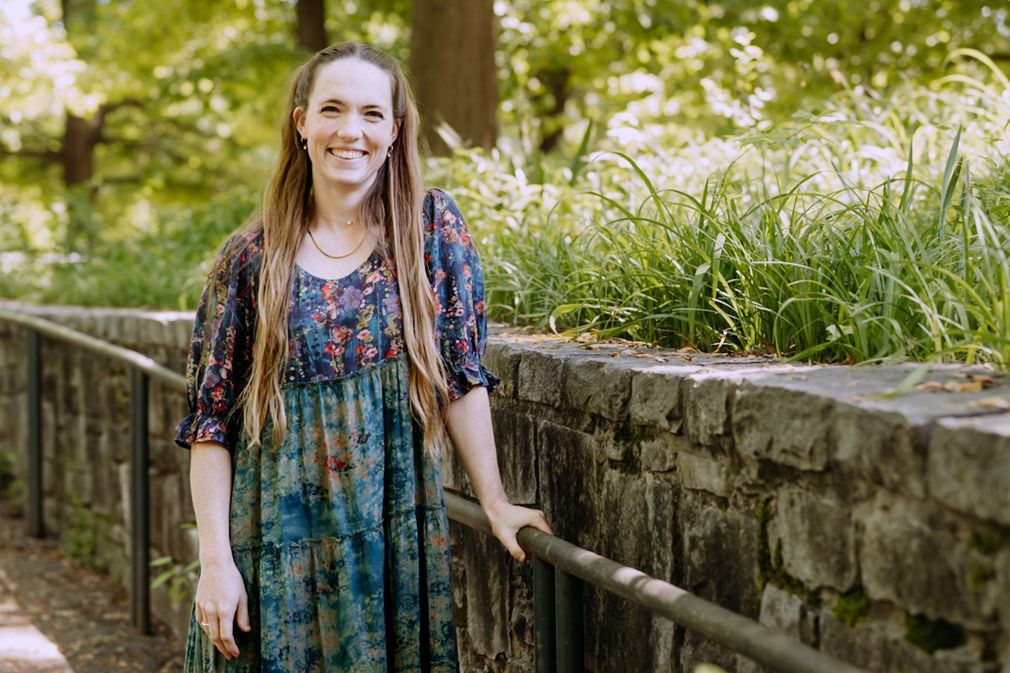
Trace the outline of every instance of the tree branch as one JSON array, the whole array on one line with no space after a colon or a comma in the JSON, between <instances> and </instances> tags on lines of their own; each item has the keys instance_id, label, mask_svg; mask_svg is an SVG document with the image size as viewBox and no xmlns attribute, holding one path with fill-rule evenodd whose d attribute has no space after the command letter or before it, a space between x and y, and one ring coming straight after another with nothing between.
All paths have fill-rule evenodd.
<instances>
[{"instance_id":1,"label":"tree branch","mask_svg":"<svg viewBox=\"0 0 1010 673\"><path fill-rule=\"evenodd\" d=\"M59 161L63 155L62 151L48 150L31 150L33 149L10 150L0 145L0 157L17 157L42 159L48 161Z\"/></svg>"}]
</instances>

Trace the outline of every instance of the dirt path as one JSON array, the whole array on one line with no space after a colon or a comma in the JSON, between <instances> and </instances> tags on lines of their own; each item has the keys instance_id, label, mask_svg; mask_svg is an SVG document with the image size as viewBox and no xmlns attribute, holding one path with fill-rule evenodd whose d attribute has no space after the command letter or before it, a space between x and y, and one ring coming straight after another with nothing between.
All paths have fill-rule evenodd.
<instances>
[{"instance_id":1,"label":"dirt path","mask_svg":"<svg viewBox=\"0 0 1010 673\"><path fill-rule=\"evenodd\" d=\"M32 625L45 637L39 639L41 649L45 649L47 639L58 648L74 673L176 673L182 669L184 644L173 637L163 625L156 623L154 636L143 636L130 624L130 607L126 591L108 577L64 557L55 541L30 539L25 532L25 524L19 511L0 504L0 575L5 579L0 584L0 604L4 609L4 621L20 629L25 622L29 633ZM13 667L13 646L5 647L0 639L0 673L45 673L68 670L48 657L35 668L23 663L14 668L5 666L5 660ZM30 636L19 636L19 647Z\"/></svg>"}]
</instances>

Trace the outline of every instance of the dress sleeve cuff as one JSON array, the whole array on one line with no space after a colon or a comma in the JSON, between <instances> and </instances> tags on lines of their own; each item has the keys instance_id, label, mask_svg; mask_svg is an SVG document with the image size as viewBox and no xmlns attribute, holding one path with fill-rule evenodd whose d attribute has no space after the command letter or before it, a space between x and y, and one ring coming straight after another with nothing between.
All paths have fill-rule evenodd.
<instances>
[{"instance_id":1,"label":"dress sleeve cuff","mask_svg":"<svg viewBox=\"0 0 1010 673\"><path fill-rule=\"evenodd\" d=\"M177 425L175 442L179 446L186 449L191 449L193 444L205 441L212 441L220 443L231 450L233 441L226 422L218 417L200 414L190 414Z\"/></svg>"},{"instance_id":2,"label":"dress sleeve cuff","mask_svg":"<svg viewBox=\"0 0 1010 673\"><path fill-rule=\"evenodd\" d=\"M476 386L482 386L487 388L489 393L494 391L501 381L499 377L477 360L466 362L462 362L451 368L448 382L450 402L463 396Z\"/></svg>"}]
</instances>

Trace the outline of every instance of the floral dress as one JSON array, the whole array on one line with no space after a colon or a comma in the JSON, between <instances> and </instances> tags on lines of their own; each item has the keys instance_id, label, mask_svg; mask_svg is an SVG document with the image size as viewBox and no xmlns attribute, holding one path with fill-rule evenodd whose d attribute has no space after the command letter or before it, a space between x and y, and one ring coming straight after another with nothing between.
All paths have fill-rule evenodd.
<instances>
[{"instance_id":1,"label":"floral dress","mask_svg":"<svg viewBox=\"0 0 1010 673\"><path fill-rule=\"evenodd\" d=\"M205 439L223 443L232 453L233 476L230 515L230 545L249 597L250 632L233 629L240 656L228 662L197 623L194 604L187 642L185 673L230 672L297 673L458 671L452 600L448 532L438 462L422 450L420 429L411 416L408 395L409 362L404 342L394 260L376 250L357 270L339 279L321 279L296 266L289 302L289 352L282 390L288 425L286 438L275 447L266 426L261 447L250 448L238 425L241 414L228 415L250 369L256 306L256 274L262 249L262 235L252 236L222 274L222 286L212 303L205 288L197 310L187 372L190 415L178 424L176 443L185 448ZM432 189L424 201L425 261L436 299L436 335L449 375L450 398L456 399L478 384L493 390L499 379L480 363L487 342L483 276L478 257L456 204L445 192Z\"/></svg>"}]
</instances>

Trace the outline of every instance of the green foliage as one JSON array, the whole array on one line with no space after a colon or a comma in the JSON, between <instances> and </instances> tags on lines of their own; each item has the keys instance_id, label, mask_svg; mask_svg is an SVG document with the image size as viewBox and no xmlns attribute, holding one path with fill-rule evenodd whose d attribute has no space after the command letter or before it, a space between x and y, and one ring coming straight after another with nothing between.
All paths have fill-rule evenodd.
<instances>
[{"instance_id":1,"label":"green foliage","mask_svg":"<svg viewBox=\"0 0 1010 673\"><path fill-rule=\"evenodd\" d=\"M542 186L529 182L520 166L477 156L473 172L490 178L462 183L457 190L478 221L495 223L480 239L489 251L490 313L501 321L532 324L572 336L586 332L709 350L768 353L835 362L931 359L1005 364L1010 356L1010 301L1007 257L1010 232L995 214L1004 211L1010 189L1001 123L972 110L999 109L998 119L1010 118L1001 78L990 84L979 82L968 92L956 87L927 94L915 89L904 90L887 105L868 110L860 99L839 99L829 116L801 117L771 133L708 141L702 148L667 151L654 147L634 155L618 150L597 153L569 191L551 187L571 180L562 163ZM964 125L959 129L946 129L921 117L923 111ZM699 157L725 156L707 172L693 171Z\"/></svg>"},{"instance_id":2,"label":"green foliage","mask_svg":"<svg viewBox=\"0 0 1010 673\"><path fill-rule=\"evenodd\" d=\"M20 459L20 453L4 446L0 448L0 500L11 502L16 502L20 498L23 487L23 483L18 477L17 470L17 466Z\"/></svg>"},{"instance_id":3,"label":"green foliage","mask_svg":"<svg viewBox=\"0 0 1010 673\"><path fill-rule=\"evenodd\" d=\"M833 613L836 619L850 626L854 626L868 615L872 607L872 602L866 597L862 586L856 586L845 593L837 599Z\"/></svg>"},{"instance_id":4,"label":"green foliage","mask_svg":"<svg viewBox=\"0 0 1010 673\"><path fill-rule=\"evenodd\" d=\"M108 568L109 560L97 553L97 539L101 522L98 516L87 507L81 504L74 496L70 498L70 514L60 534L60 545L65 555L102 572Z\"/></svg>"},{"instance_id":5,"label":"green foliage","mask_svg":"<svg viewBox=\"0 0 1010 673\"><path fill-rule=\"evenodd\" d=\"M969 571L968 578L968 588L977 592L981 591L991 582L996 579L996 571L992 566L986 563L973 563Z\"/></svg>"},{"instance_id":6,"label":"green foliage","mask_svg":"<svg viewBox=\"0 0 1010 673\"><path fill-rule=\"evenodd\" d=\"M125 238L109 236L93 243L88 254L71 256L55 262L38 257L27 257L17 265L17 273L8 274L0 283L0 292L10 291L12 295L44 303L162 308L184 310L194 308L214 254L218 245L256 209L252 194L235 194L231 195L210 201L197 210L179 210L156 220L152 228Z\"/></svg>"},{"instance_id":7,"label":"green foliage","mask_svg":"<svg viewBox=\"0 0 1010 673\"><path fill-rule=\"evenodd\" d=\"M985 556L991 556L996 554L1002 547L1002 539L999 533L993 530L984 529L972 531L967 540L967 544L969 548Z\"/></svg>"},{"instance_id":8,"label":"green foliage","mask_svg":"<svg viewBox=\"0 0 1010 673\"><path fill-rule=\"evenodd\" d=\"M932 620L922 615L907 614L906 619L906 640L930 654L943 649L953 649L961 646L967 641L963 628L941 619Z\"/></svg>"},{"instance_id":9,"label":"green foliage","mask_svg":"<svg viewBox=\"0 0 1010 673\"><path fill-rule=\"evenodd\" d=\"M152 577L150 586L152 590L169 583L169 596L172 601L177 602L188 601L194 594L196 584L199 578L199 559L195 559L184 565L178 564L175 558L170 555L165 555L151 560L149 564L152 569L159 568L164 568ZM189 522L180 523L180 528L185 529L195 528L195 523Z\"/></svg>"}]
</instances>

